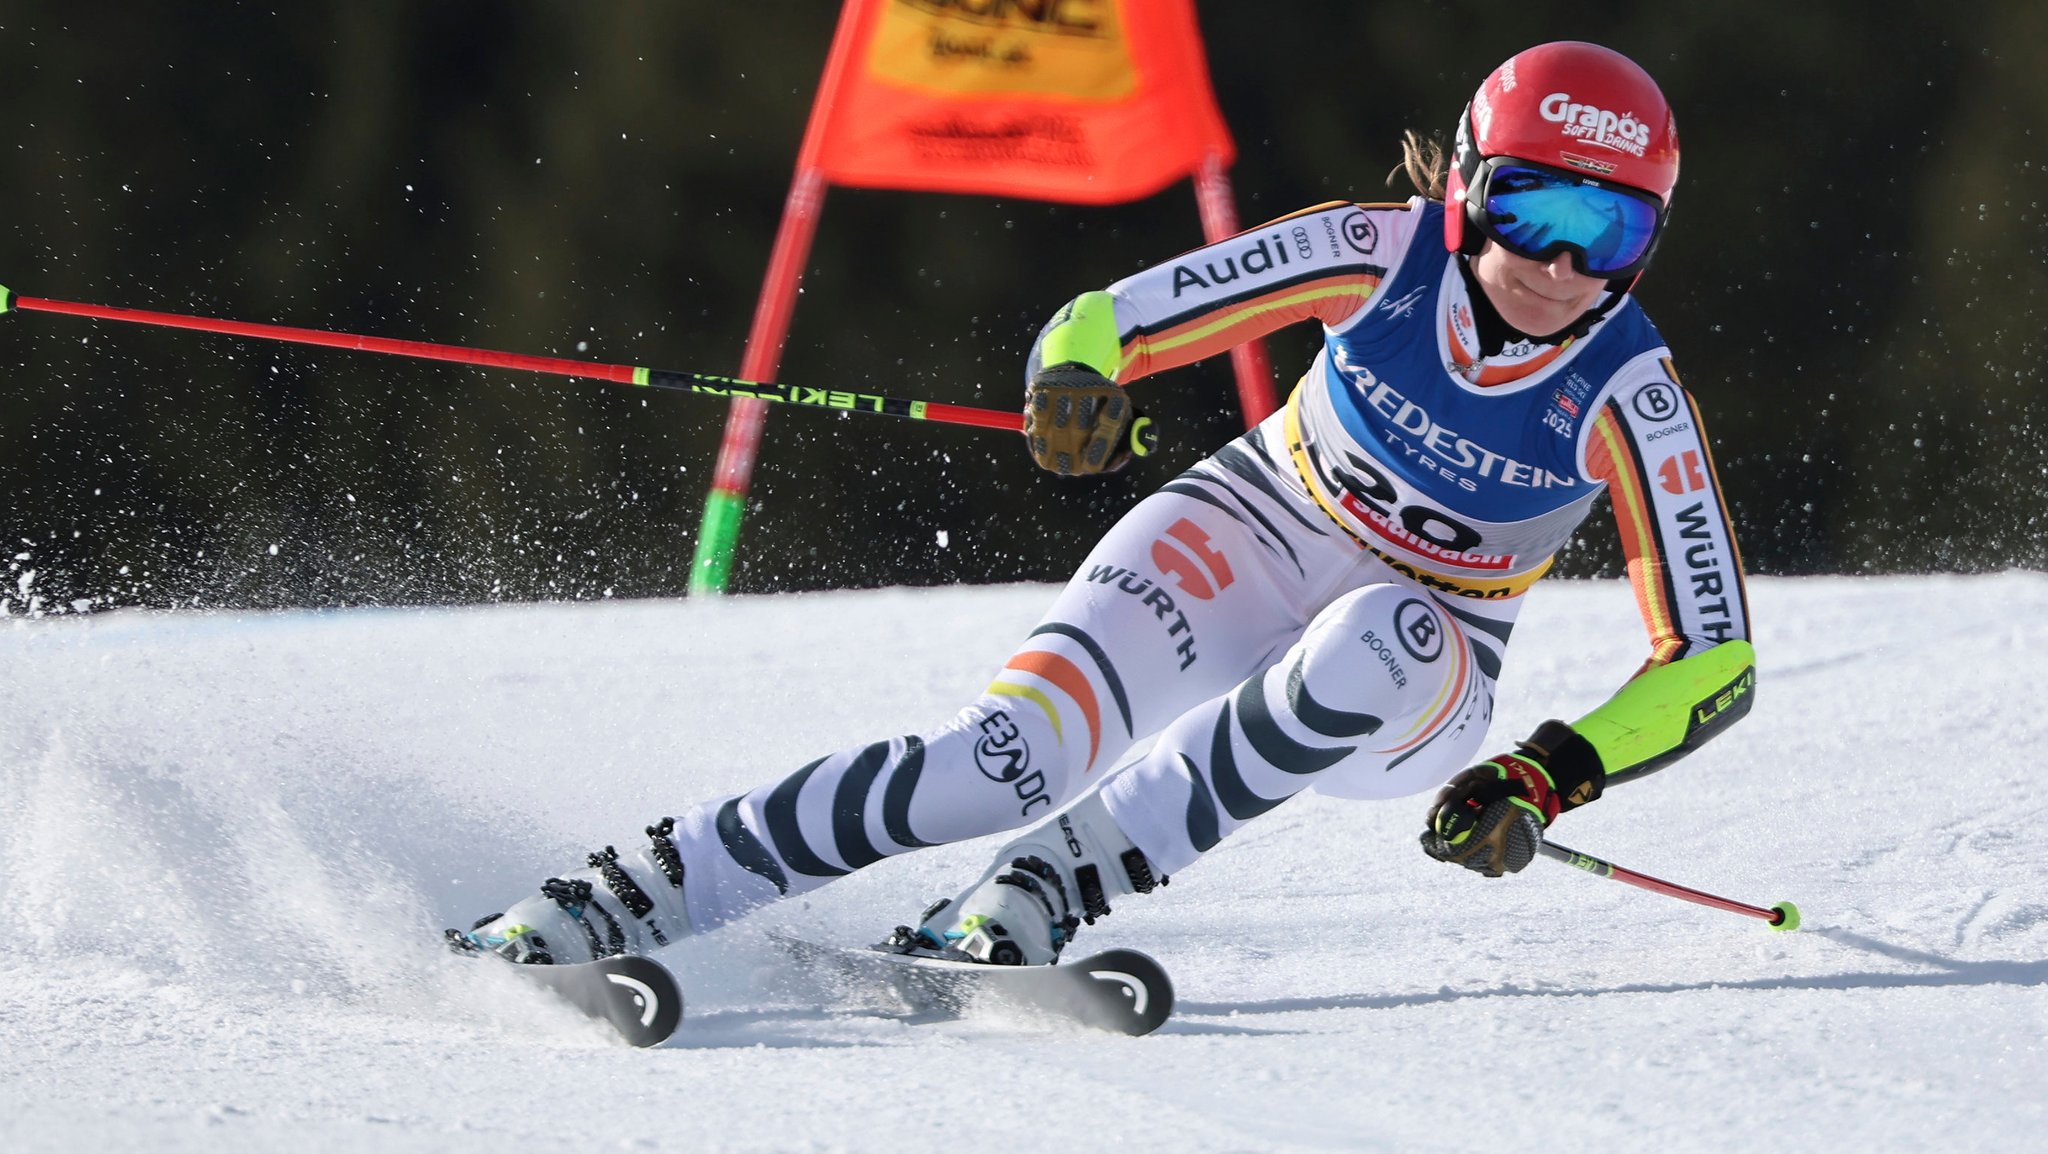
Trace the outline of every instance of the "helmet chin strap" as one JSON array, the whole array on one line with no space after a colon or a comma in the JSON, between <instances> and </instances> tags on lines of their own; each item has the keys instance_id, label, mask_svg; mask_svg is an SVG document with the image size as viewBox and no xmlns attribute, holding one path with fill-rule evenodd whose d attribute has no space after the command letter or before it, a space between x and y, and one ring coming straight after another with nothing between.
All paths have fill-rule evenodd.
<instances>
[{"instance_id":1,"label":"helmet chin strap","mask_svg":"<svg viewBox=\"0 0 2048 1154\"><path fill-rule=\"evenodd\" d=\"M1561 344L1566 340L1584 337L1599 321L1620 304L1626 295L1626 291L1613 289L1610 281L1610 289L1600 302L1584 313L1565 329L1550 337L1536 338L1546 343Z\"/></svg>"},{"instance_id":2,"label":"helmet chin strap","mask_svg":"<svg viewBox=\"0 0 2048 1154\"><path fill-rule=\"evenodd\" d=\"M1482 357L1496 355L1510 343L1521 339L1541 344L1562 345L1567 341L1583 337L1626 297L1626 288L1614 288L1615 282L1609 282L1609 290L1600 302L1582 314L1563 329L1547 335L1526 334L1516 329L1503 318L1480 283L1471 267L1472 255L1461 253L1454 255L1473 307L1476 331L1480 339Z\"/></svg>"}]
</instances>

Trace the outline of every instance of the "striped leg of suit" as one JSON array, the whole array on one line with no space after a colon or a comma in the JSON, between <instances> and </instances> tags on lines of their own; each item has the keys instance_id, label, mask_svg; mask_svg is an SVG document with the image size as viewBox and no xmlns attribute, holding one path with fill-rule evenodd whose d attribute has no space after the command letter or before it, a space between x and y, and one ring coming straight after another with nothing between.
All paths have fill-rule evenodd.
<instances>
[{"instance_id":1,"label":"striped leg of suit","mask_svg":"<svg viewBox=\"0 0 2048 1154\"><path fill-rule=\"evenodd\" d=\"M1354 589L1327 608L1280 660L1174 721L1143 759L1107 784L1104 791L1110 815L1160 872L1180 871L1246 823L1313 785L1341 797L1399 797L1433 788L1474 758L1491 717L1494 679L1507 624L1498 611L1482 620L1501 635L1469 627L1443 603L1405 581Z\"/></svg>"}]
</instances>

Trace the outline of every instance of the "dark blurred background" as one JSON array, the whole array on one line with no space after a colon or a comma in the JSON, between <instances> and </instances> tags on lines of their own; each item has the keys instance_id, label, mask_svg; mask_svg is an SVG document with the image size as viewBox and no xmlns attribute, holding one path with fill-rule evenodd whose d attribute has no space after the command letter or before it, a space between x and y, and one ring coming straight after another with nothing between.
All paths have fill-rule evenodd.
<instances>
[{"instance_id":1,"label":"dark blurred background","mask_svg":"<svg viewBox=\"0 0 2048 1154\"><path fill-rule=\"evenodd\" d=\"M436 3L83 5L17 0L0 11L0 281L22 294L713 373L735 371L837 9L836 3ZM1245 225L1328 199L1388 200L1402 129L1445 133L1478 80L1513 51L1546 39L1596 39L1631 54L1659 78L1677 110L1685 153L1672 230L1639 293L1704 407L1752 572L1776 574L1964 571L2048 564L2048 451L2040 375L2048 258L2048 5L2039 1L1651 4L1199 0L1216 92L1241 149L1232 176ZM10 549L9 611L138 605L254 607L680 595L726 408L724 402L592 383L22 313L0 320L0 528ZM1241 429L1225 358L1144 382L1138 396L1165 429L1165 452L1115 479L1070 482L1036 472L1013 437L984 430L775 410L758 468L733 591L1064 579L1108 520ZM787 381L1008 408L1020 399L1022 358L1043 318L1062 301L1199 242L1196 202L1188 184L1111 209L838 188L829 193L780 375ZM1566 555L1565 573L1618 571L1604 512ZM1268 344L1284 387L1318 340L1306 327Z\"/></svg>"}]
</instances>

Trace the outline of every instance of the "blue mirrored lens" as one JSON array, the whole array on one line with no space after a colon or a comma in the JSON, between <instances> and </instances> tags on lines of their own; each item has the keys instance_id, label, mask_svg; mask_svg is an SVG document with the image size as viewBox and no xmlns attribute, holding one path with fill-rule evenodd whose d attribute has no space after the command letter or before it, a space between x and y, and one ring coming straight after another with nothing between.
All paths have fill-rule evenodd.
<instances>
[{"instance_id":1,"label":"blue mirrored lens","mask_svg":"<svg viewBox=\"0 0 2048 1154\"><path fill-rule=\"evenodd\" d=\"M1490 228L1511 251L1531 259L1550 259L1565 250L1578 250L1584 272L1591 274L1615 273L1634 265L1644 257L1656 233L1659 209L1652 201L1617 189L1582 183L1565 174L1515 166L1500 166L1489 177L1484 205Z\"/></svg>"}]
</instances>

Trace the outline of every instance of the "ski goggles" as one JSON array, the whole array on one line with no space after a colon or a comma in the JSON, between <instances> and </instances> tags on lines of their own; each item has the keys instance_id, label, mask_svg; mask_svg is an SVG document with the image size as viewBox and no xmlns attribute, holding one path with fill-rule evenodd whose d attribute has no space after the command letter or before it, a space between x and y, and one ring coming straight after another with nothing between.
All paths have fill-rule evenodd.
<instances>
[{"instance_id":1,"label":"ski goggles","mask_svg":"<svg viewBox=\"0 0 2048 1154\"><path fill-rule=\"evenodd\" d=\"M1567 251L1581 274L1615 279L1639 273L1648 261L1664 217L1664 207L1656 197L1628 186L1602 182L1587 177L1507 157L1491 157L1482 162L1473 185L1473 197L1483 210L1477 215L1480 232L1519 257L1546 262Z\"/></svg>"}]
</instances>

